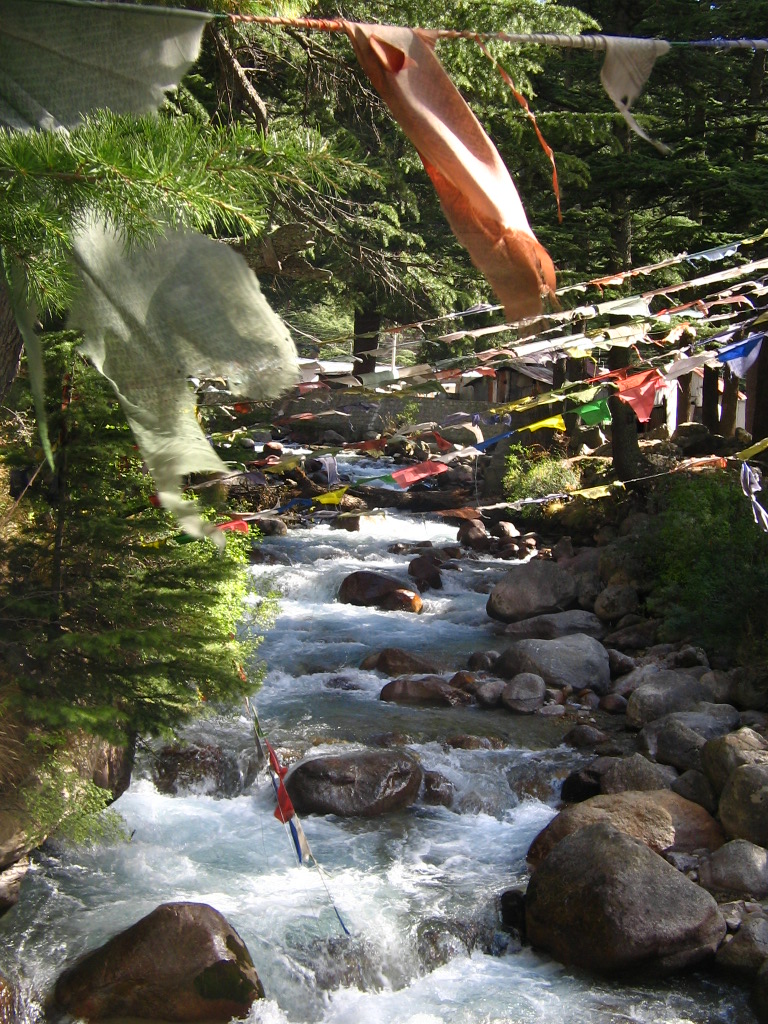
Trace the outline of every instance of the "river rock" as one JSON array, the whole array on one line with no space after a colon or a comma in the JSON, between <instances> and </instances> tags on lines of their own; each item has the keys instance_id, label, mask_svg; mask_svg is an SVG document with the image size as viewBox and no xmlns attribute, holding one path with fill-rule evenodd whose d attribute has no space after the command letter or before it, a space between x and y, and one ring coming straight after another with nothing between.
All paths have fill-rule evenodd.
<instances>
[{"instance_id":1,"label":"river rock","mask_svg":"<svg viewBox=\"0 0 768 1024\"><path fill-rule=\"evenodd\" d=\"M710 695L708 689L689 674L681 671L667 670L660 670L648 681L634 689L630 695L627 710L627 724L639 728L654 720L675 712L690 710L698 701L706 701Z\"/></svg>"},{"instance_id":2,"label":"river rock","mask_svg":"<svg viewBox=\"0 0 768 1024\"><path fill-rule=\"evenodd\" d=\"M739 709L762 710L768 710L768 672L764 667L756 666L746 666L735 669L731 674L731 694L730 699Z\"/></svg>"},{"instance_id":3,"label":"river rock","mask_svg":"<svg viewBox=\"0 0 768 1024\"><path fill-rule=\"evenodd\" d=\"M709 740L701 750L703 769L717 793L721 793L731 773L738 767L745 764L768 764L768 741L751 728L741 728L736 731Z\"/></svg>"},{"instance_id":4,"label":"river rock","mask_svg":"<svg viewBox=\"0 0 768 1024\"><path fill-rule=\"evenodd\" d=\"M574 576L554 562L541 560L534 560L511 569L491 591L486 608L489 617L505 622L515 622L537 615L565 610L577 601L577 583Z\"/></svg>"},{"instance_id":5,"label":"river rock","mask_svg":"<svg viewBox=\"0 0 768 1024\"><path fill-rule=\"evenodd\" d=\"M608 648L609 662L610 671L612 680L616 680L629 674L637 667L635 659L623 652L619 651L614 648Z\"/></svg>"},{"instance_id":6,"label":"river rock","mask_svg":"<svg viewBox=\"0 0 768 1024\"><path fill-rule=\"evenodd\" d=\"M743 838L761 846L768 847L768 764L743 764L735 769L730 775L721 794L719 804L719 816L727 835L732 838Z\"/></svg>"},{"instance_id":7,"label":"river rock","mask_svg":"<svg viewBox=\"0 0 768 1024\"><path fill-rule=\"evenodd\" d=\"M657 791L633 792L598 795L561 811L534 839L528 851L527 862L535 869L561 839L596 822L606 822L628 835L640 840L657 853L672 851L690 852L700 849L714 850L723 844L724 837L720 826L703 808L666 789Z\"/></svg>"},{"instance_id":8,"label":"river rock","mask_svg":"<svg viewBox=\"0 0 768 1024\"><path fill-rule=\"evenodd\" d=\"M365 750L310 758L296 764L286 777L285 784L297 812L371 817L409 806L417 798L422 781L422 770L417 760L406 752L394 750Z\"/></svg>"},{"instance_id":9,"label":"river rock","mask_svg":"<svg viewBox=\"0 0 768 1024\"><path fill-rule=\"evenodd\" d=\"M638 737L638 746L641 751L662 764L671 765L680 771L701 769L701 749L706 741L700 730L693 727L688 719L695 713L679 713L667 715L651 722L642 729ZM714 725L710 719L709 725ZM699 722L700 728L704 724Z\"/></svg>"},{"instance_id":10,"label":"river rock","mask_svg":"<svg viewBox=\"0 0 768 1024\"><path fill-rule=\"evenodd\" d=\"M453 686L440 676L429 675L427 676L403 676L391 681L384 686L380 693L380 700L387 702L414 704L458 706L474 703L472 694Z\"/></svg>"},{"instance_id":11,"label":"river rock","mask_svg":"<svg viewBox=\"0 0 768 1024\"><path fill-rule=\"evenodd\" d=\"M599 757L588 764L576 769L565 778L562 785L560 796L563 803L569 804L582 802L600 794L602 790L602 776L612 762L617 759L611 757Z\"/></svg>"},{"instance_id":12,"label":"river rock","mask_svg":"<svg viewBox=\"0 0 768 1024\"><path fill-rule=\"evenodd\" d=\"M578 723L569 730L562 738L562 742L577 749L594 747L606 742L609 738L608 734L594 726L587 723Z\"/></svg>"},{"instance_id":13,"label":"river rock","mask_svg":"<svg viewBox=\"0 0 768 1024\"><path fill-rule=\"evenodd\" d=\"M714 899L645 845L606 823L596 823L562 839L533 873L526 895L526 929L528 940L562 962L609 974L640 967L663 973L683 969L714 953L726 933L726 925Z\"/></svg>"},{"instance_id":14,"label":"river rock","mask_svg":"<svg viewBox=\"0 0 768 1024\"><path fill-rule=\"evenodd\" d=\"M516 639L554 639L578 633L587 635L599 640L606 632L604 625L594 613L580 609L573 609L565 611L536 616L509 624L504 629L504 635Z\"/></svg>"},{"instance_id":15,"label":"river rock","mask_svg":"<svg viewBox=\"0 0 768 1024\"><path fill-rule=\"evenodd\" d=\"M367 570L359 570L346 577L342 582L337 599L342 603L378 608L390 611L404 611L420 613L424 607L419 595L406 587L396 578Z\"/></svg>"},{"instance_id":16,"label":"river rock","mask_svg":"<svg viewBox=\"0 0 768 1024\"><path fill-rule=\"evenodd\" d=\"M523 672L513 677L505 686L501 694L501 703L509 710L518 714L530 714L542 707L546 694L546 685L544 679L539 675L529 672Z\"/></svg>"},{"instance_id":17,"label":"river rock","mask_svg":"<svg viewBox=\"0 0 768 1024\"><path fill-rule=\"evenodd\" d=\"M160 906L135 924L83 958L60 977L55 988L55 1001L58 1007L76 1017L98 1020L119 1017L149 1018L183 1022L222 1020L247 1016L251 1004L265 995L249 953L242 940L221 914L208 905L193 903L168 903Z\"/></svg>"},{"instance_id":18,"label":"river rock","mask_svg":"<svg viewBox=\"0 0 768 1024\"><path fill-rule=\"evenodd\" d=\"M683 772L671 785L672 790L685 798L701 805L712 815L716 815L718 799L713 787L704 773L694 769L690 769Z\"/></svg>"},{"instance_id":19,"label":"river rock","mask_svg":"<svg viewBox=\"0 0 768 1024\"><path fill-rule=\"evenodd\" d=\"M423 781L423 799L426 804L431 805L444 806L450 808L453 803L455 795L455 787L446 777L436 771L425 771Z\"/></svg>"},{"instance_id":20,"label":"river rock","mask_svg":"<svg viewBox=\"0 0 768 1024\"><path fill-rule=\"evenodd\" d=\"M163 747L156 754L152 763L152 778L157 789L163 794L176 795L180 792L194 790L218 797L233 797L243 790L243 781L237 761L233 755L224 752L221 747L214 745L185 745L172 744Z\"/></svg>"},{"instance_id":21,"label":"river rock","mask_svg":"<svg viewBox=\"0 0 768 1024\"><path fill-rule=\"evenodd\" d=\"M443 583L438 561L433 557L422 555L411 560L408 566L408 573L415 581L417 586L421 592L430 589L442 589Z\"/></svg>"},{"instance_id":22,"label":"river rock","mask_svg":"<svg viewBox=\"0 0 768 1024\"><path fill-rule=\"evenodd\" d=\"M364 670L375 670L393 676L421 673L428 674L436 674L439 667L431 660L420 655L397 648L386 648L369 656L361 663L360 668Z\"/></svg>"},{"instance_id":23,"label":"river rock","mask_svg":"<svg viewBox=\"0 0 768 1024\"><path fill-rule=\"evenodd\" d=\"M758 971L752 993L752 1006L758 1021L762 1024L768 1024L768 961L766 961Z\"/></svg>"},{"instance_id":24,"label":"river rock","mask_svg":"<svg viewBox=\"0 0 768 1024\"><path fill-rule=\"evenodd\" d=\"M619 621L616 629L609 633L604 639L606 644L622 651L641 651L651 646L655 641L661 624L659 620L651 619L643 619L624 625Z\"/></svg>"},{"instance_id":25,"label":"river rock","mask_svg":"<svg viewBox=\"0 0 768 1024\"><path fill-rule=\"evenodd\" d=\"M768 918L763 914L755 913L746 916L735 934L721 946L716 955L716 963L718 967L743 975L754 977L763 964L768 962Z\"/></svg>"},{"instance_id":26,"label":"river rock","mask_svg":"<svg viewBox=\"0 0 768 1024\"><path fill-rule=\"evenodd\" d=\"M699 869L699 883L713 893L726 895L731 898L762 899L768 895L768 850L743 839L736 839L725 844L702 860Z\"/></svg>"},{"instance_id":27,"label":"river rock","mask_svg":"<svg viewBox=\"0 0 768 1024\"><path fill-rule=\"evenodd\" d=\"M0 871L0 917L7 910L18 902L21 885L30 867L29 857L24 856ZM2 1024L2 1017L0 1013L0 1024Z\"/></svg>"},{"instance_id":28,"label":"river rock","mask_svg":"<svg viewBox=\"0 0 768 1024\"><path fill-rule=\"evenodd\" d=\"M626 584L614 584L608 586L597 595L594 605L594 613L603 623L617 623L624 615L633 614L637 611L639 604L639 599L637 591L633 586Z\"/></svg>"},{"instance_id":29,"label":"river rock","mask_svg":"<svg viewBox=\"0 0 768 1024\"><path fill-rule=\"evenodd\" d=\"M0 1024L17 1024L18 1018L16 1012L16 994L10 982L0 973Z\"/></svg>"},{"instance_id":30,"label":"river rock","mask_svg":"<svg viewBox=\"0 0 768 1024\"><path fill-rule=\"evenodd\" d=\"M478 703L481 707L490 708L496 707L500 704L502 695L507 684L506 681L498 679L491 679L480 684L475 691L475 697Z\"/></svg>"},{"instance_id":31,"label":"river rock","mask_svg":"<svg viewBox=\"0 0 768 1024\"><path fill-rule=\"evenodd\" d=\"M600 781L601 793L612 794L630 791L638 792L647 791L655 791L670 788L677 777L675 769L666 765L655 764L639 753L623 758L617 758L602 775Z\"/></svg>"},{"instance_id":32,"label":"river rock","mask_svg":"<svg viewBox=\"0 0 768 1024\"><path fill-rule=\"evenodd\" d=\"M502 652L494 667L496 673L508 679L523 672L534 673L541 676L547 685L558 687L572 686L575 692L587 688L598 694L606 693L610 685L610 674L607 651L596 639L582 634L575 634L552 640L540 640L534 639L518 641Z\"/></svg>"}]
</instances>

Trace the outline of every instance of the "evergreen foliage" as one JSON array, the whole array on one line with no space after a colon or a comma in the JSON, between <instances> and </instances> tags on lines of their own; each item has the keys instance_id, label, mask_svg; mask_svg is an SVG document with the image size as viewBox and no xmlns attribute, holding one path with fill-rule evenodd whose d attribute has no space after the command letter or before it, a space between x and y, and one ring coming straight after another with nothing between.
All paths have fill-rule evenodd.
<instances>
[{"instance_id":1,"label":"evergreen foliage","mask_svg":"<svg viewBox=\"0 0 768 1024\"><path fill-rule=\"evenodd\" d=\"M231 701L252 690L241 667L254 644L237 635L247 586L245 568L248 540L229 534L223 557L208 543L183 543L166 514L152 504L152 488L109 388L75 353L71 335L46 337L52 380L63 381L63 400L50 413L57 443L55 475L41 473L19 503L12 525L0 533L0 636L0 691L30 724L51 735L81 728L121 743L136 733L165 732L203 708L206 702ZM3 460L21 472L40 458L23 433L16 442L8 440Z\"/></svg>"},{"instance_id":2,"label":"evergreen foliage","mask_svg":"<svg viewBox=\"0 0 768 1024\"><path fill-rule=\"evenodd\" d=\"M703 647L710 655L731 663L749 664L768 661L768 538L755 523L748 503L733 473L721 472L681 478L669 478L655 491L660 510L654 528L638 540L652 594L648 602L650 611L662 619L666 639L684 639Z\"/></svg>"}]
</instances>

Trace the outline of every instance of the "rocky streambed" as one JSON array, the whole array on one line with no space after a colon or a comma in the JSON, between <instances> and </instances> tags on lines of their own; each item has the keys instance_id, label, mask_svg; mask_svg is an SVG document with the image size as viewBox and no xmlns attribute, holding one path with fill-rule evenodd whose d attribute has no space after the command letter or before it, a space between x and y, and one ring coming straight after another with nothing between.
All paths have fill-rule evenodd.
<instances>
[{"instance_id":1,"label":"rocky streambed","mask_svg":"<svg viewBox=\"0 0 768 1024\"><path fill-rule=\"evenodd\" d=\"M37 854L17 907L0 920L9 951L3 961L19 1020L42 1020L54 1001L77 1017L93 1005L66 1001L59 978L83 954L166 904L177 944L186 944L178 907L202 904L225 916L237 939L214 941L215 957L188 968L197 1006L181 1001L184 1021L221 1004L220 1020L231 1016L233 992L251 1021L477 1022L667 1020L751 1022L768 1018L768 746L764 680L748 667L713 669L701 649L656 643L658 623L645 618L625 539L650 524L633 515L591 544L539 536L488 516L361 518L358 533L305 527L265 539L254 575L282 589L282 612L262 647L268 674L256 699L262 725L287 773L284 779L323 873L295 865L290 840L272 816L275 795L254 749L250 721L234 710L189 729L183 747L145 751L118 808L134 835L130 843L88 851L52 846ZM179 988L179 958L166 937L137 956L154 980ZM141 1015L140 988L135 1003L119 1002L120 1016ZM124 994L128 972L107 982Z\"/></svg>"}]
</instances>

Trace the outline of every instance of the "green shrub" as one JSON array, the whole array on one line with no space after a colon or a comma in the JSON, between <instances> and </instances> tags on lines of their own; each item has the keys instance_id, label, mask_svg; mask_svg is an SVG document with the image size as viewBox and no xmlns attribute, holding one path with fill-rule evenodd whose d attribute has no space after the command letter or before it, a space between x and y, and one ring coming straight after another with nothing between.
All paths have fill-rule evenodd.
<instances>
[{"instance_id":1,"label":"green shrub","mask_svg":"<svg viewBox=\"0 0 768 1024\"><path fill-rule=\"evenodd\" d=\"M537 446L527 448L520 445L511 445L507 459L507 469L503 483L504 495L510 502L526 498L543 497L550 494L567 492L578 489L581 485L580 474L569 462Z\"/></svg>"},{"instance_id":2,"label":"green shrub","mask_svg":"<svg viewBox=\"0 0 768 1024\"><path fill-rule=\"evenodd\" d=\"M704 648L708 653L730 662L748 663L768 660L768 537L754 522L749 503L732 473L721 472L698 476L668 478L655 494L660 509L656 525L638 542L651 589L647 608L663 620L662 640L688 639Z\"/></svg>"}]
</instances>

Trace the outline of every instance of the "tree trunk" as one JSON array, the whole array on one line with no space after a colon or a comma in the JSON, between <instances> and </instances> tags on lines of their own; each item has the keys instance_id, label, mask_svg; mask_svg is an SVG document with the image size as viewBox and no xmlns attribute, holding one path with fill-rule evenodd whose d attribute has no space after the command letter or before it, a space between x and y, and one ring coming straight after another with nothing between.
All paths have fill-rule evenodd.
<instances>
[{"instance_id":1,"label":"tree trunk","mask_svg":"<svg viewBox=\"0 0 768 1024\"><path fill-rule=\"evenodd\" d=\"M5 396L18 371L22 347L22 339L11 307L10 298L5 284L0 277L0 401Z\"/></svg>"},{"instance_id":2,"label":"tree trunk","mask_svg":"<svg viewBox=\"0 0 768 1024\"><path fill-rule=\"evenodd\" d=\"M719 369L704 366L704 372L702 394L702 422L710 432L715 433L719 432L719 394L718 390L719 374Z\"/></svg>"},{"instance_id":3,"label":"tree trunk","mask_svg":"<svg viewBox=\"0 0 768 1024\"><path fill-rule=\"evenodd\" d=\"M677 403L676 426L680 426L681 423L688 422L690 418L692 373L687 373L678 378L679 389Z\"/></svg>"},{"instance_id":4,"label":"tree trunk","mask_svg":"<svg viewBox=\"0 0 768 1024\"><path fill-rule=\"evenodd\" d=\"M638 420L631 406L614 395L609 397L608 402L612 417L611 434L613 468L620 480L632 479L639 474L642 462L638 437ZM611 370L619 369L629 365L629 353L627 349L615 347L609 352L608 363Z\"/></svg>"},{"instance_id":5,"label":"tree trunk","mask_svg":"<svg viewBox=\"0 0 768 1024\"><path fill-rule=\"evenodd\" d=\"M758 359L750 370L748 377L748 383L752 385L748 388L747 410L747 428L751 433L755 441L768 437L768 344L763 342Z\"/></svg>"},{"instance_id":6,"label":"tree trunk","mask_svg":"<svg viewBox=\"0 0 768 1024\"><path fill-rule=\"evenodd\" d=\"M356 310L354 320L354 332L353 355L355 362L353 373L358 376L375 372L382 316L374 300L369 300L362 310Z\"/></svg>"},{"instance_id":7,"label":"tree trunk","mask_svg":"<svg viewBox=\"0 0 768 1024\"><path fill-rule=\"evenodd\" d=\"M724 384L719 427L719 433L727 438L735 435L738 406L739 379L726 365L723 371Z\"/></svg>"}]
</instances>

